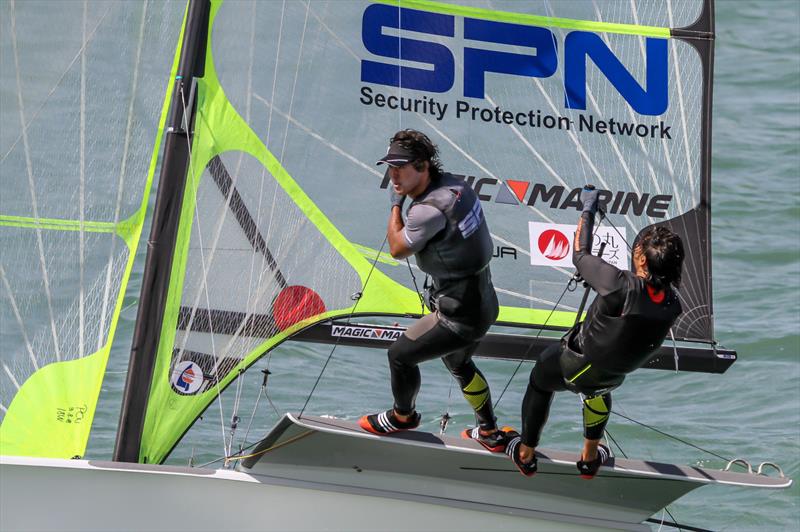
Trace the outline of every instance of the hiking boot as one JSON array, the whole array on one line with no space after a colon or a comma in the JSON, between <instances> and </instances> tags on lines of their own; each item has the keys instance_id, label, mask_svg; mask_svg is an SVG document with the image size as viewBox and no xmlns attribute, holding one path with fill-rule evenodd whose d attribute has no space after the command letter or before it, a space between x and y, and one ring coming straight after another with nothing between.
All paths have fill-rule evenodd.
<instances>
[{"instance_id":1,"label":"hiking boot","mask_svg":"<svg viewBox=\"0 0 800 532\"><path fill-rule=\"evenodd\" d=\"M531 477L537 472L538 466L538 461L535 455L530 462L523 462L520 455L521 436L514 430L508 427L504 427L503 431L508 439L506 445L505 452L510 458L521 474L527 477Z\"/></svg>"},{"instance_id":2,"label":"hiking boot","mask_svg":"<svg viewBox=\"0 0 800 532\"><path fill-rule=\"evenodd\" d=\"M461 434L462 438L475 440L490 452L503 453L507 445L508 437L506 433L500 430L498 430L489 435L483 435L480 431L480 427L466 428Z\"/></svg>"},{"instance_id":3,"label":"hiking boot","mask_svg":"<svg viewBox=\"0 0 800 532\"><path fill-rule=\"evenodd\" d=\"M365 430L371 433L379 435L385 435L400 431L414 429L419 426L421 418L420 414L416 412L405 422L399 420L395 415L393 408L376 414L362 416L359 420L359 425Z\"/></svg>"},{"instance_id":4,"label":"hiking boot","mask_svg":"<svg viewBox=\"0 0 800 532\"><path fill-rule=\"evenodd\" d=\"M598 445L596 460L588 461L579 460L576 464L580 474L581 478L589 480L594 478L598 471L601 465L606 464L612 456L610 449L606 446L602 444Z\"/></svg>"}]
</instances>

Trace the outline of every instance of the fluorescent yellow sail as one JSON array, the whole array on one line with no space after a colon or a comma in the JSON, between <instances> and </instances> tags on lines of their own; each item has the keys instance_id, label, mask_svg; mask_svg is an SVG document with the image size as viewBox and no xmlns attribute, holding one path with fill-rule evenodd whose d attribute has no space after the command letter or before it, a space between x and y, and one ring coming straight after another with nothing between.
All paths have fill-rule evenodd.
<instances>
[{"instance_id":1,"label":"fluorescent yellow sail","mask_svg":"<svg viewBox=\"0 0 800 532\"><path fill-rule=\"evenodd\" d=\"M29 4L24 2L4 5L1 49L15 58L2 68L2 136L0 140L0 169L3 191L0 203L0 287L3 354L0 372L0 402L3 418L0 427L0 452L9 455L69 458L84 455L101 386L143 224L167 107L165 95L166 79L174 65L174 48L184 7L150 2L89 2L84 10L80 4L59 2ZM45 9L49 17L38 16Z\"/></svg>"}]
</instances>

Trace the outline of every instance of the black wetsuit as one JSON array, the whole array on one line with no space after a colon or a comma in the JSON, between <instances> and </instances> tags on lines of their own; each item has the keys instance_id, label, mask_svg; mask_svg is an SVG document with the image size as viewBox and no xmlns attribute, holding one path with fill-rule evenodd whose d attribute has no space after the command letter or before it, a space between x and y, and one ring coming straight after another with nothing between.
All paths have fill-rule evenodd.
<instances>
[{"instance_id":1,"label":"black wetsuit","mask_svg":"<svg viewBox=\"0 0 800 532\"><path fill-rule=\"evenodd\" d=\"M632 272L620 270L591 254L591 242L595 215L583 212L573 246L573 262L583 279L597 292L597 296L589 308L585 320L569 331L559 343L545 350L532 371L522 408L523 426L523 443L532 447L538 445L542 429L547 419L554 392L568 390L584 395L584 437L595 441L602 436L611 408L611 391L623 382L625 375L642 366L663 341L682 310L676 292L670 287L658 293Z\"/></svg>"},{"instance_id":2,"label":"black wetsuit","mask_svg":"<svg viewBox=\"0 0 800 532\"><path fill-rule=\"evenodd\" d=\"M388 350L395 411L406 416L415 411L415 399L420 387L420 374L417 364L440 357L457 380L465 397L475 411L481 428L489 430L496 427L488 384L471 359L480 339L497 318L499 306L491 280L489 264L492 254L492 240L477 196L465 182L445 173L409 205L404 236L409 247L415 254L417 265L432 278L433 284L427 291L426 300L432 313L416 321Z\"/></svg>"}]
</instances>

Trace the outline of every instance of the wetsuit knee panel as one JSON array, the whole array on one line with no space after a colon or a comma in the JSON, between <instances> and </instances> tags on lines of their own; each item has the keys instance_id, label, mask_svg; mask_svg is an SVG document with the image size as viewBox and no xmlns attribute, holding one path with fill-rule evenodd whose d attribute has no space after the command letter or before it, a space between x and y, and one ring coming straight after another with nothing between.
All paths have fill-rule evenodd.
<instances>
[{"instance_id":1,"label":"wetsuit knee panel","mask_svg":"<svg viewBox=\"0 0 800 532\"><path fill-rule=\"evenodd\" d=\"M595 440L601 437L610 415L611 407L611 397L608 393L600 396L588 397L583 400L583 412L584 436L588 439Z\"/></svg>"},{"instance_id":2,"label":"wetsuit knee panel","mask_svg":"<svg viewBox=\"0 0 800 532\"><path fill-rule=\"evenodd\" d=\"M476 372L470 382L462 388L462 393L474 410L478 410L484 406L490 397L490 393L488 384L480 373L481 372Z\"/></svg>"}]
</instances>

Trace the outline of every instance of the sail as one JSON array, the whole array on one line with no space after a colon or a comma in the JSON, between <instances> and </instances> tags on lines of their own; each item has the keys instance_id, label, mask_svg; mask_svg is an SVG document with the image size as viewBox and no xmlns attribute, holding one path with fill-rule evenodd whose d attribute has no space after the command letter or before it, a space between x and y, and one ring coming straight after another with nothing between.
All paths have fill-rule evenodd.
<instances>
[{"instance_id":1,"label":"sail","mask_svg":"<svg viewBox=\"0 0 800 532\"><path fill-rule=\"evenodd\" d=\"M176 2L97 1L93 2L4 2L0 4L0 260L0 343L2 350L0 374L0 448L3 454L68 458L83 456L142 227L166 109L165 90L185 6Z\"/></svg>"},{"instance_id":2,"label":"sail","mask_svg":"<svg viewBox=\"0 0 800 532\"><path fill-rule=\"evenodd\" d=\"M665 224L680 233L688 248L681 299L686 312L674 329L677 339L713 342L709 262L710 96L713 17L710 3L699 0L627 2L357 0L299 2L211 2L204 74L197 81L192 152L140 454L141 461L160 462L218 393L264 353L302 329L323 320L354 315L416 316L424 312L417 292L425 276L411 262L391 260L383 244L388 211L387 177L374 162L384 154L390 135L402 128L425 131L438 146L445 169L468 182L480 196L496 248L491 267L501 306L499 322L510 327L569 327L575 320L581 293L564 289L574 272L569 259L569 246L580 209L579 191L586 182L599 187L606 218L596 233L596 248L605 241L605 260L629 268L635 238L650 225Z\"/></svg>"}]
</instances>

